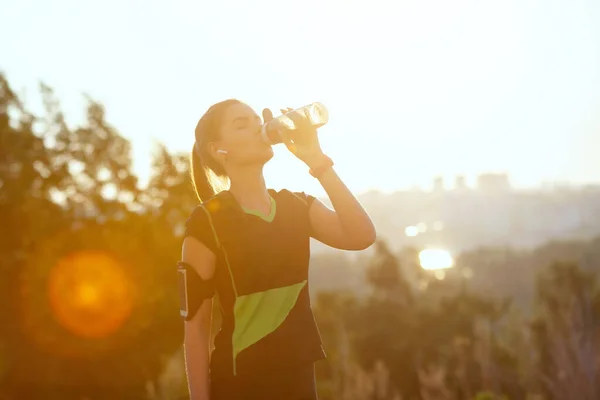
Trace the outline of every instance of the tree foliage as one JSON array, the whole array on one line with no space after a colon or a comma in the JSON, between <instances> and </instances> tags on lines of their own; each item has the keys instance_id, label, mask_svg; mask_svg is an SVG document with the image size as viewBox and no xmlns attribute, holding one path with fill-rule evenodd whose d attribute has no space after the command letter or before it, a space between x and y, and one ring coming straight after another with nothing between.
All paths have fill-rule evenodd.
<instances>
[{"instance_id":1,"label":"tree foliage","mask_svg":"<svg viewBox=\"0 0 600 400\"><path fill-rule=\"evenodd\" d=\"M406 249L394 255L384 243L378 243L371 261L365 271L365 282L370 286L369 295L357 297L335 292L321 293L316 304L317 317L330 356L328 365L319 370L323 399L449 399L592 399L598 396L598 321L600 305L595 271L600 264L593 240L590 244L574 243L543 247L542 259L547 260L546 252L554 253L554 259L584 260L585 269L576 262L559 261L542 267L535 263L531 266L538 273L529 288L530 293L519 293L519 303L512 302L512 291L501 287L487 293L481 290L487 284L479 274L501 275L514 270L514 275L501 281L527 279L532 271L521 271L498 260L526 267L525 261L540 253L540 249L527 253L511 253L501 249L486 249L460 257L455 267L443 275L414 268L414 250ZM522 299L532 298L531 306L522 306ZM490 272L490 260L497 265L498 270ZM347 386L352 387L353 395L348 394Z\"/></svg>"},{"instance_id":2,"label":"tree foliage","mask_svg":"<svg viewBox=\"0 0 600 400\"><path fill-rule=\"evenodd\" d=\"M163 147L159 147L152 165L152 176L148 189L141 190L131 167L131 147L129 141L107 122L103 106L88 98L85 124L73 128L68 126L51 88L41 85L45 115L36 116L26 110L4 77L0 76L0 269L0 383L0 393L10 398L93 398L145 398L147 384L158 379L166 360L181 346L182 325L177 312L177 298L174 268L181 242L181 228L195 201L189 182L185 155L170 155ZM87 298L106 296L117 281L104 288L96 287L108 269L99 268L87 282L59 266L86 262L91 272L94 257L77 262L76 254L99 254L118 261L117 276L125 276L128 297L131 307L118 329L99 337L86 337L69 325L64 314L77 312L80 319L89 318L88 326L98 325L117 309L95 310L92 305L67 308L79 291L87 291ZM52 279L62 282L56 293L65 293L62 297L51 291Z\"/></svg>"}]
</instances>

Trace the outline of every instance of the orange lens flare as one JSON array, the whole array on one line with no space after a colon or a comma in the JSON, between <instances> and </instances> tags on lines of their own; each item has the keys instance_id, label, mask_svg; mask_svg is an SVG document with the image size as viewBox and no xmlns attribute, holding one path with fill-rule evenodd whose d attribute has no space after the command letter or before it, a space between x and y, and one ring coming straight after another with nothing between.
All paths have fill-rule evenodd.
<instances>
[{"instance_id":1,"label":"orange lens flare","mask_svg":"<svg viewBox=\"0 0 600 400\"><path fill-rule=\"evenodd\" d=\"M119 330L131 314L133 306L132 284L128 278L125 267L109 256L101 252L77 252L61 259L51 270L48 281L48 295L54 316L61 325L77 335L86 338L104 338Z\"/></svg>"}]
</instances>

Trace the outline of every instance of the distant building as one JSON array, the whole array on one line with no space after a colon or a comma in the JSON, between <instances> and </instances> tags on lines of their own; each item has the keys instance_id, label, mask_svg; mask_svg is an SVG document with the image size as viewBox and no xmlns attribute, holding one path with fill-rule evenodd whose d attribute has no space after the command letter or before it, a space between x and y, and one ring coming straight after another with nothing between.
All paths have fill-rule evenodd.
<instances>
[{"instance_id":1,"label":"distant building","mask_svg":"<svg viewBox=\"0 0 600 400\"><path fill-rule=\"evenodd\" d=\"M455 179L455 190L461 191L465 191L468 190L468 187L466 183L465 177L461 175L457 175Z\"/></svg>"},{"instance_id":2,"label":"distant building","mask_svg":"<svg viewBox=\"0 0 600 400\"><path fill-rule=\"evenodd\" d=\"M509 192L511 188L508 175L506 174L494 174L491 173L487 174L483 174L478 176L477 181L477 190L488 193L496 193Z\"/></svg>"},{"instance_id":3,"label":"distant building","mask_svg":"<svg viewBox=\"0 0 600 400\"><path fill-rule=\"evenodd\" d=\"M575 240L588 239L600 235L600 187L591 185L584 187L573 186L569 189L527 189L511 188L507 174L487 174L479 176L476 185L465 191L444 190L441 178L434 180L434 191L409 190L378 196L369 195L360 199L363 205L369 212L377 228L378 237L388 240L393 249L408 246L422 247L435 246L455 253L483 246L509 246L517 248L529 248L540 245L550 240ZM467 188L462 177L456 177L456 188Z\"/></svg>"},{"instance_id":4,"label":"distant building","mask_svg":"<svg viewBox=\"0 0 600 400\"><path fill-rule=\"evenodd\" d=\"M434 178L433 183L433 191L437 193L443 192L444 190L444 182L442 177L440 176L438 176Z\"/></svg>"}]
</instances>

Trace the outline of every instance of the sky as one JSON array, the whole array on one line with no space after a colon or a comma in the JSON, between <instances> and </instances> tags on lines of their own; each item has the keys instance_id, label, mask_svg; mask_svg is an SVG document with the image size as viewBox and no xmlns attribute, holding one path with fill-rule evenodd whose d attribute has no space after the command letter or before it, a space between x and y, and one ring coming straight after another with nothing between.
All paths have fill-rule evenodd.
<instances>
[{"instance_id":1,"label":"sky","mask_svg":"<svg viewBox=\"0 0 600 400\"><path fill-rule=\"evenodd\" d=\"M6 15L0 25L0 68L31 109L38 110L41 103L37 88L40 80L54 88L69 122L75 125L84 119L84 92L105 105L108 121L133 143L134 170L145 180L149 173L151 152L158 141L173 151L190 151L194 140L193 130L198 119L211 104L232 97L245 101L260 114L262 108L298 107L318 100L330 109L330 122L319 130L322 146L335 162L338 173L354 192L374 190L388 191L416 186L427 188L436 174L444 177L450 188L455 175L465 175L469 184L482 172L507 172L514 186L533 187L545 182L600 183L600 3L596 0L454 0L388 0L218 1L164 0L84 0L0 0L0 7ZM324 193L303 164L281 146L276 146L276 155L265 170L268 186Z\"/></svg>"}]
</instances>

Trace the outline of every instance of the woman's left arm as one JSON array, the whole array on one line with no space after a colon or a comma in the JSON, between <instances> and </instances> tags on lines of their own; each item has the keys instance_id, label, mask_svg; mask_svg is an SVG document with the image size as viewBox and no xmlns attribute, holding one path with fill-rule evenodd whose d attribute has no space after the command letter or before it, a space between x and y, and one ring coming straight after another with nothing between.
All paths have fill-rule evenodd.
<instances>
[{"instance_id":1,"label":"woman's left arm","mask_svg":"<svg viewBox=\"0 0 600 400\"><path fill-rule=\"evenodd\" d=\"M369 216L360 203L340 178L331 166L326 166L317 177L325 190L333 206L333 210L315 198L309 210L309 215L314 238L325 244L338 249L349 250L364 250L373 244L376 238L376 230ZM306 164L314 169L328 160L322 153L313 159L307 159Z\"/></svg>"}]
</instances>

